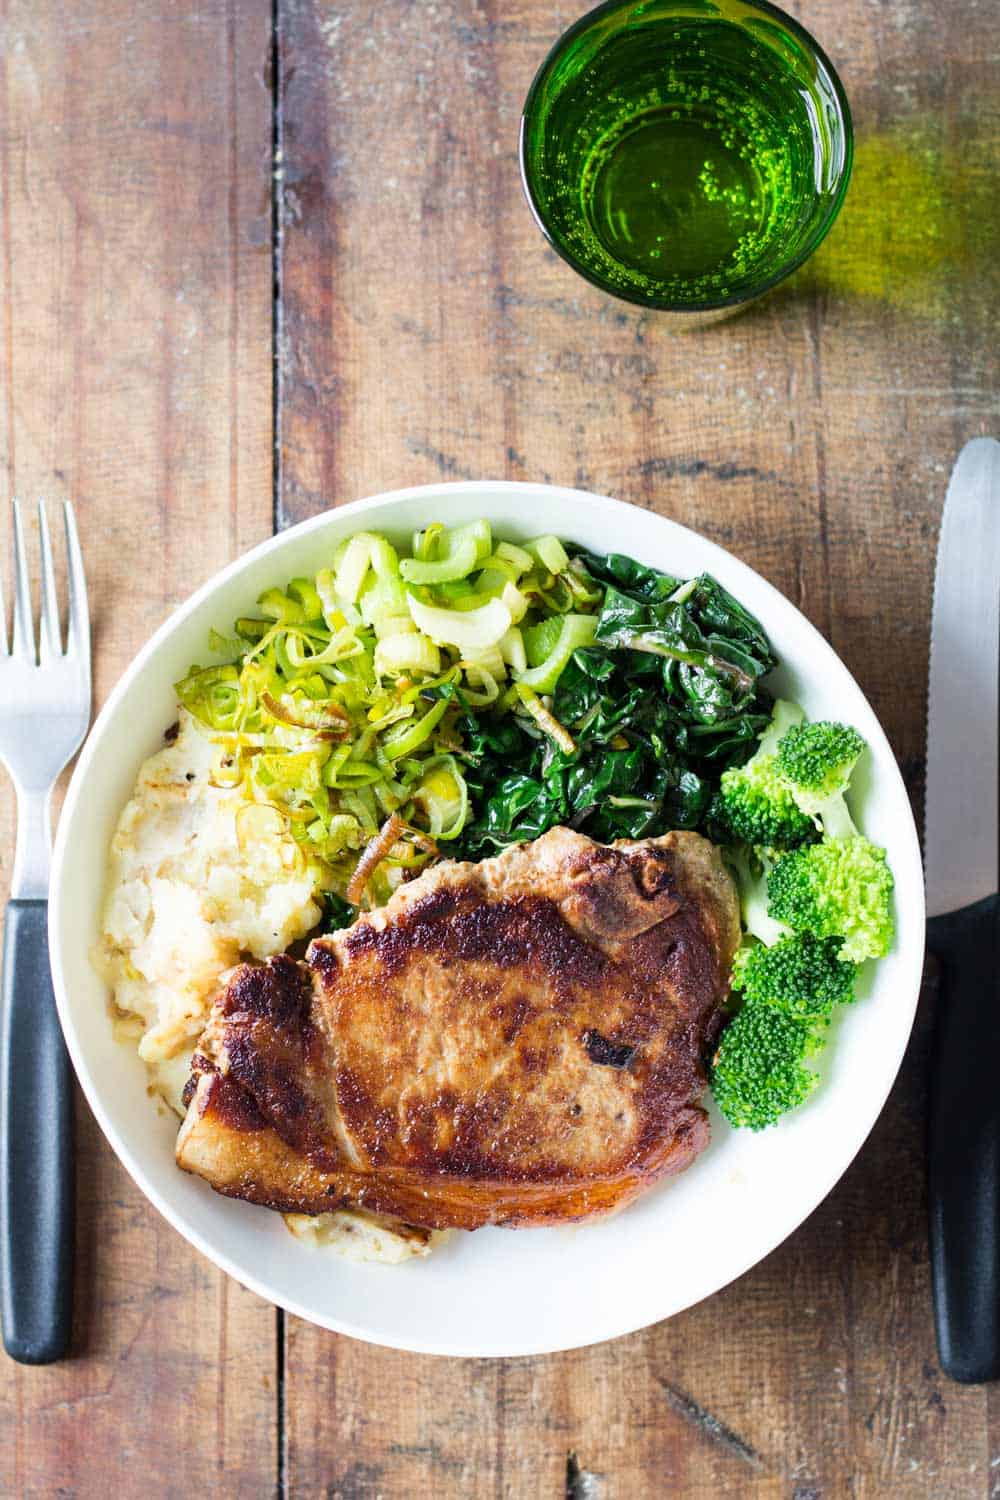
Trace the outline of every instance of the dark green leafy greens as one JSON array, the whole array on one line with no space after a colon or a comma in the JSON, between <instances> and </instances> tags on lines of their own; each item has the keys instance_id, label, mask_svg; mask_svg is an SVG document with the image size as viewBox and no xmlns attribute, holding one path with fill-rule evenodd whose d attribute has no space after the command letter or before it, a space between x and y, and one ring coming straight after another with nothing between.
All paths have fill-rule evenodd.
<instances>
[{"instance_id":1,"label":"dark green leafy greens","mask_svg":"<svg viewBox=\"0 0 1000 1500\"><path fill-rule=\"evenodd\" d=\"M357 916L357 910L345 900L332 891L325 891L323 895L323 913L319 929L324 933L340 930L351 925Z\"/></svg>"},{"instance_id":2,"label":"dark green leafy greens","mask_svg":"<svg viewBox=\"0 0 1000 1500\"><path fill-rule=\"evenodd\" d=\"M517 717L468 714L460 721L464 767L473 816L454 849L458 857L483 858L514 841L532 839L559 823L568 824L601 841L702 827L721 772L748 759L769 719L771 700L760 682L776 661L760 623L708 574L685 583L619 554L598 557L580 553L572 564L579 576L604 584L605 592L594 645L576 651L559 679L552 706L555 717L569 730L578 748L568 756L536 728Z\"/></svg>"}]
</instances>

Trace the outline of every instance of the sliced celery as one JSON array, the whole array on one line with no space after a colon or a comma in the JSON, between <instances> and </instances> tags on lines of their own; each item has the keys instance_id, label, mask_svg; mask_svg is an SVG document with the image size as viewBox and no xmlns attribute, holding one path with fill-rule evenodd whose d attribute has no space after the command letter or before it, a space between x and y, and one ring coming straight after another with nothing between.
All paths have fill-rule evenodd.
<instances>
[{"instance_id":1,"label":"sliced celery","mask_svg":"<svg viewBox=\"0 0 1000 1500\"><path fill-rule=\"evenodd\" d=\"M530 604L528 597L515 585L507 583L500 594L501 600L510 611L512 620L516 624L520 622L526 614Z\"/></svg>"},{"instance_id":2,"label":"sliced celery","mask_svg":"<svg viewBox=\"0 0 1000 1500\"><path fill-rule=\"evenodd\" d=\"M402 561L399 566L401 575L406 582L417 585L433 585L465 578L489 557L492 545L491 531L488 521L477 521L450 531L431 527L420 536L414 549L416 556ZM437 533L430 542L432 530Z\"/></svg>"},{"instance_id":3,"label":"sliced celery","mask_svg":"<svg viewBox=\"0 0 1000 1500\"><path fill-rule=\"evenodd\" d=\"M464 578L474 569L477 559L477 549L475 537L467 536L453 546L444 557L437 561L421 561L417 559L404 559L400 565L401 576L408 583L419 585L429 585L448 582Z\"/></svg>"},{"instance_id":4,"label":"sliced celery","mask_svg":"<svg viewBox=\"0 0 1000 1500\"><path fill-rule=\"evenodd\" d=\"M528 667L537 668L546 661L553 651L562 633L564 616L556 616L547 618L524 630L524 642Z\"/></svg>"},{"instance_id":5,"label":"sliced celery","mask_svg":"<svg viewBox=\"0 0 1000 1500\"><path fill-rule=\"evenodd\" d=\"M517 569L518 573L525 573L530 571L533 565L533 560L531 554L523 548L507 542L501 542L496 545L496 556L510 563Z\"/></svg>"},{"instance_id":6,"label":"sliced celery","mask_svg":"<svg viewBox=\"0 0 1000 1500\"><path fill-rule=\"evenodd\" d=\"M375 574L364 586L358 600L358 606L363 622L367 625L376 625L383 619L401 615L406 612L406 591L399 576Z\"/></svg>"},{"instance_id":7,"label":"sliced celery","mask_svg":"<svg viewBox=\"0 0 1000 1500\"><path fill-rule=\"evenodd\" d=\"M501 648L501 643L505 637L501 637L501 641L492 646L467 655L463 662L467 675L470 668L474 668L482 672L486 672L496 679L500 680L506 678L506 664Z\"/></svg>"},{"instance_id":8,"label":"sliced celery","mask_svg":"<svg viewBox=\"0 0 1000 1500\"><path fill-rule=\"evenodd\" d=\"M521 630L515 625L510 628L501 639L499 643L499 650L503 661L519 674L527 670L528 664L523 634Z\"/></svg>"},{"instance_id":9,"label":"sliced celery","mask_svg":"<svg viewBox=\"0 0 1000 1500\"><path fill-rule=\"evenodd\" d=\"M376 673L380 675L392 675L409 671L416 671L430 675L438 675L441 667L440 651L437 645L423 634L414 631L410 633L398 633L382 639L375 648L374 661Z\"/></svg>"},{"instance_id":10,"label":"sliced celery","mask_svg":"<svg viewBox=\"0 0 1000 1500\"><path fill-rule=\"evenodd\" d=\"M372 567L381 578L390 577L399 569L395 551L385 538L375 534L362 532L351 539L339 560L335 577L335 589L338 596L352 605L357 603L368 574Z\"/></svg>"},{"instance_id":11,"label":"sliced celery","mask_svg":"<svg viewBox=\"0 0 1000 1500\"><path fill-rule=\"evenodd\" d=\"M524 550L539 561L551 574L559 574L568 567L569 557L559 539L551 535L544 535L526 543Z\"/></svg>"},{"instance_id":12,"label":"sliced celery","mask_svg":"<svg viewBox=\"0 0 1000 1500\"><path fill-rule=\"evenodd\" d=\"M466 611L451 610L427 605L410 593L408 600L410 613L417 627L437 643L457 646L465 653L482 650L497 643L513 623L510 611L499 599L492 599L479 608Z\"/></svg>"},{"instance_id":13,"label":"sliced celery","mask_svg":"<svg viewBox=\"0 0 1000 1500\"><path fill-rule=\"evenodd\" d=\"M519 676L518 681L531 688L540 695L553 692L560 676L575 651L592 643L596 634L597 618L591 615L565 614L556 620L545 621L533 630L546 633L548 653L545 657ZM525 631L525 643L529 661L533 654L532 630ZM548 639L550 628L557 623L559 627L558 636L550 643Z\"/></svg>"}]
</instances>

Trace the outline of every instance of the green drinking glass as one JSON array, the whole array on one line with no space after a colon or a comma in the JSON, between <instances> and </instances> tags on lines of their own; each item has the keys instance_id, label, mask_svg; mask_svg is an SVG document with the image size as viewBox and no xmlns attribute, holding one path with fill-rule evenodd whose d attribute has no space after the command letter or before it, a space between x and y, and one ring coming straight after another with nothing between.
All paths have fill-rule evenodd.
<instances>
[{"instance_id":1,"label":"green drinking glass","mask_svg":"<svg viewBox=\"0 0 1000 1500\"><path fill-rule=\"evenodd\" d=\"M820 47L795 20L763 0L611 0L577 21L554 46L530 88L521 123L521 167L526 194L536 220L556 251L583 276L614 296L702 323L720 317L764 293L800 266L822 241L837 215L849 182L853 145L849 106L839 79Z\"/></svg>"}]
</instances>

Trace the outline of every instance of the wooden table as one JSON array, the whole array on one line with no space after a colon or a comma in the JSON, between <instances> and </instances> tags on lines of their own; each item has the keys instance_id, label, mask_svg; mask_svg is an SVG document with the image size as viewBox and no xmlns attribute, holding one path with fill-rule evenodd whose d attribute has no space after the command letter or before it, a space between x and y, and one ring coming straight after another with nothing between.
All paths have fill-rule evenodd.
<instances>
[{"instance_id":1,"label":"wooden table","mask_svg":"<svg viewBox=\"0 0 1000 1500\"><path fill-rule=\"evenodd\" d=\"M0 7L0 456L10 492L75 499L92 581L99 698L165 614L216 568L271 531L332 504L392 486L466 476L550 479L617 495L696 527L758 567L820 626L872 697L919 803L932 551L948 469L963 440L996 429L1000 107L996 0L811 0L792 6L832 50L854 104L859 152L848 207L827 246L792 283L736 322L677 337L658 320L592 291L547 250L522 202L516 159L518 108L537 63L576 7L530 0L275 0L5 0ZM807 1225L740 1282L674 1320L597 1349L539 1359L449 1362L374 1349L286 1318L218 1273L166 1226L125 1176L81 1104L75 1358L44 1370L0 1362L0 1490L6 1495L446 1497L785 1497L789 1500L1000 1496L1000 1391L949 1385L938 1370L930 1319L922 1179L928 996L898 1086L862 1155Z\"/></svg>"}]
</instances>

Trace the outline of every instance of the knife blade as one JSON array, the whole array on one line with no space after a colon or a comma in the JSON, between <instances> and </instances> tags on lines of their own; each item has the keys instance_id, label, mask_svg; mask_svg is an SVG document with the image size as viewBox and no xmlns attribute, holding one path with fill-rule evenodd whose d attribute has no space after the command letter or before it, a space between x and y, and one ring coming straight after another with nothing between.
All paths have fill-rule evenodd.
<instances>
[{"instance_id":1,"label":"knife blade","mask_svg":"<svg viewBox=\"0 0 1000 1500\"><path fill-rule=\"evenodd\" d=\"M1000 863L998 820L1000 672L1000 442L983 437L967 443L957 460L948 489L939 538L932 619L929 684L925 835L925 872L930 915L955 911L998 891Z\"/></svg>"},{"instance_id":2,"label":"knife blade","mask_svg":"<svg viewBox=\"0 0 1000 1500\"><path fill-rule=\"evenodd\" d=\"M939 540L932 619L928 709L925 864L929 911L928 945L941 961L941 983L931 1063L928 1151L929 1230L936 1331L942 1369L959 1382L979 1382L1000 1378L1000 1089L996 1086L1000 1052L1000 548L1000 443L983 437L965 445L948 487Z\"/></svg>"}]
</instances>

